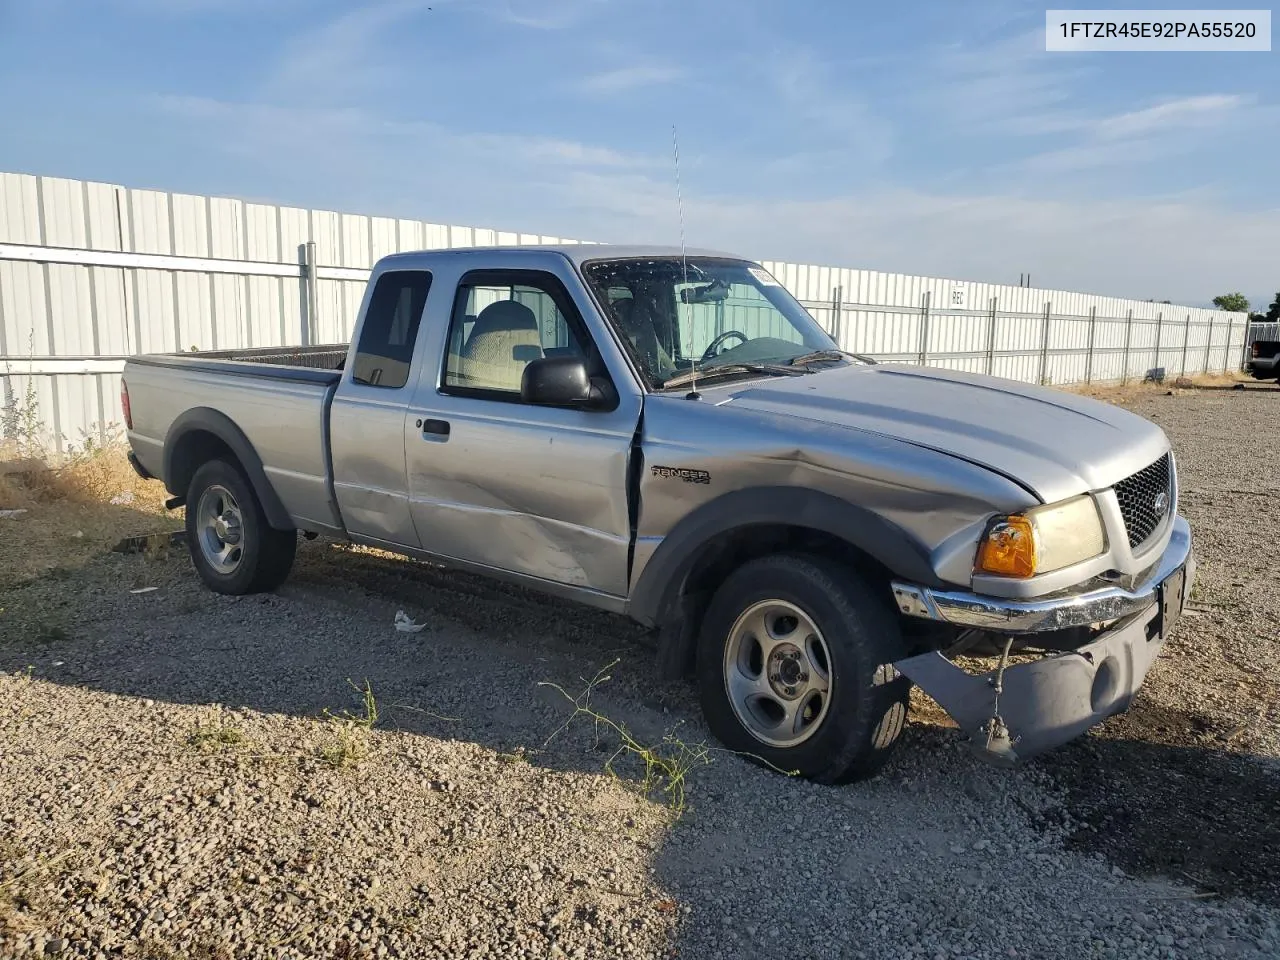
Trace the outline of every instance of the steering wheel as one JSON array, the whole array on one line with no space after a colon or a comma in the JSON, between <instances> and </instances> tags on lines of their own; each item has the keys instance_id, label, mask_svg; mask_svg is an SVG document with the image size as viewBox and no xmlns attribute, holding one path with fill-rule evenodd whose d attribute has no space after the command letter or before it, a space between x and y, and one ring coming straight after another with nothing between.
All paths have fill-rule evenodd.
<instances>
[{"instance_id":1,"label":"steering wheel","mask_svg":"<svg viewBox=\"0 0 1280 960\"><path fill-rule=\"evenodd\" d=\"M720 334L713 339L706 349L701 359L703 363L711 360L721 352L719 348L729 339L736 337L739 341L743 343L747 342L750 338L742 332L735 330L729 330Z\"/></svg>"}]
</instances>

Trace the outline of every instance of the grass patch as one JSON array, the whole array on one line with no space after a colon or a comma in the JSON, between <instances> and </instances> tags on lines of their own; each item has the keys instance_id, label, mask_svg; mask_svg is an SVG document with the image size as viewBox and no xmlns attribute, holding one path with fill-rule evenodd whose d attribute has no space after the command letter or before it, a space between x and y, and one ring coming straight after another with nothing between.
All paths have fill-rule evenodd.
<instances>
[{"instance_id":1,"label":"grass patch","mask_svg":"<svg viewBox=\"0 0 1280 960\"><path fill-rule=\"evenodd\" d=\"M354 712L345 708L336 713L325 708L324 713L328 728L328 735L317 751L318 758L333 770L357 766L369 753L369 735L379 718L376 698L367 679L362 689L348 678L348 685L361 696L361 707Z\"/></svg>"},{"instance_id":2,"label":"grass patch","mask_svg":"<svg viewBox=\"0 0 1280 960\"><path fill-rule=\"evenodd\" d=\"M214 725L199 726L188 736L188 743L205 752L213 752L226 748L234 749L244 746L249 742L247 736L238 728L230 726Z\"/></svg>"},{"instance_id":3,"label":"grass patch","mask_svg":"<svg viewBox=\"0 0 1280 960\"><path fill-rule=\"evenodd\" d=\"M1196 374L1186 377L1166 376L1165 383L1143 382L1142 375L1135 372L1127 383L1115 382L1095 382L1091 384L1078 383L1062 385L1059 389L1111 402L1118 402L1142 396L1162 395L1173 389L1228 389L1240 383L1253 383L1252 379L1242 374L1235 373L1217 374Z\"/></svg>"},{"instance_id":4,"label":"grass patch","mask_svg":"<svg viewBox=\"0 0 1280 960\"><path fill-rule=\"evenodd\" d=\"M75 852L70 848L54 854L30 854L11 840L0 838L0 945L4 944L5 936L32 932L48 926L55 909L49 878L58 874Z\"/></svg>"},{"instance_id":5,"label":"grass patch","mask_svg":"<svg viewBox=\"0 0 1280 960\"><path fill-rule=\"evenodd\" d=\"M632 734L626 725L603 714L592 706L591 699L596 687L612 678L607 673L617 664L616 660L597 673L577 696L571 695L558 684L545 681L538 684L557 690L573 707L571 714L548 739L548 743L568 726L581 719L591 722L599 739L602 734L616 738L616 745L602 767L611 776L621 779L620 768L629 764L636 769L639 792L648 799L660 799L678 820L685 813L687 804L686 782L691 770L711 763L711 748L704 744L688 744L670 731L657 743L645 744Z\"/></svg>"},{"instance_id":6,"label":"grass patch","mask_svg":"<svg viewBox=\"0 0 1280 960\"><path fill-rule=\"evenodd\" d=\"M190 947L179 950L155 938L148 938L138 942L136 956L144 960L233 960L234 953L225 944L214 940L202 940Z\"/></svg>"},{"instance_id":7,"label":"grass patch","mask_svg":"<svg viewBox=\"0 0 1280 960\"><path fill-rule=\"evenodd\" d=\"M15 509L53 503L111 503L115 505L149 507L162 503L166 493L157 481L142 480L127 461L128 445L120 436L109 433L105 439L89 438L58 456L32 447L8 443L0 444L0 509Z\"/></svg>"},{"instance_id":8,"label":"grass patch","mask_svg":"<svg viewBox=\"0 0 1280 960\"><path fill-rule=\"evenodd\" d=\"M0 567L0 589L49 575L56 570L68 575L126 535L151 534L176 527L176 522L166 516L163 506L167 494L160 482L140 479L127 462L127 445L115 441L101 443L94 440L59 456L47 456L40 450L0 440L0 510L25 510L15 518L0 518L0 555L6 559Z\"/></svg>"}]
</instances>

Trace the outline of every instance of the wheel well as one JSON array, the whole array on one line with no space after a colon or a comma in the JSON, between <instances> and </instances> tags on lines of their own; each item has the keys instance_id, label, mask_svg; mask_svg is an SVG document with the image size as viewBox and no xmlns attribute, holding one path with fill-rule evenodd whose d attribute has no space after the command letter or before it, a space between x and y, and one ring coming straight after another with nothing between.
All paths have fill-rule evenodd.
<instances>
[{"instance_id":1,"label":"wheel well","mask_svg":"<svg viewBox=\"0 0 1280 960\"><path fill-rule=\"evenodd\" d=\"M828 532L811 528L781 524L758 524L733 529L714 538L699 551L684 585L684 592L713 592L732 571L749 561L759 557L782 552L800 552L829 559L853 568L874 584L883 583L886 587L893 576L885 566L864 551Z\"/></svg>"},{"instance_id":2,"label":"wheel well","mask_svg":"<svg viewBox=\"0 0 1280 960\"><path fill-rule=\"evenodd\" d=\"M808 527L774 523L744 525L717 535L699 549L687 575L665 607L667 613L666 622L659 624L665 649L661 656L662 672L668 676L686 675L692 671L698 630L712 595L732 572L751 560L778 553L802 553L831 560L857 571L883 597L886 608L896 616L898 612L891 600L889 584L893 577L891 571L868 553L831 533Z\"/></svg>"},{"instance_id":3,"label":"wheel well","mask_svg":"<svg viewBox=\"0 0 1280 960\"><path fill-rule=\"evenodd\" d=\"M212 432L201 430L193 430L183 434L178 440L170 460L169 472L165 477L166 488L176 496L185 496L193 476L202 465L213 459L225 459L243 469L236 454L226 442Z\"/></svg>"}]
</instances>

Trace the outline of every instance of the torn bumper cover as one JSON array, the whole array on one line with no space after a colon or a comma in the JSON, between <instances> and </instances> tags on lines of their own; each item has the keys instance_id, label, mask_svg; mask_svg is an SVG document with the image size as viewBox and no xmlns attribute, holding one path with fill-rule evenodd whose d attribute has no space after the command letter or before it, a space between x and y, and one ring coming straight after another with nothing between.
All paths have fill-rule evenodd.
<instances>
[{"instance_id":1,"label":"torn bumper cover","mask_svg":"<svg viewBox=\"0 0 1280 960\"><path fill-rule=\"evenodd\" d=\"M1025 759L1069 741L1106 718L1128 708L1188 597L1196 570L1189 525L1178 516L1165 552L1143 583L1131 590L1113 587L1058 598L1018 601L954 592L935 591L904 583L893 583L896 601L905 614L1016 636L1107 622L1112 627L1077 649L977 676L966 672L936 651L898 661L894 666L922 688L953 717L987 759L1008 762Z\"/></svg>"}]
</instances>

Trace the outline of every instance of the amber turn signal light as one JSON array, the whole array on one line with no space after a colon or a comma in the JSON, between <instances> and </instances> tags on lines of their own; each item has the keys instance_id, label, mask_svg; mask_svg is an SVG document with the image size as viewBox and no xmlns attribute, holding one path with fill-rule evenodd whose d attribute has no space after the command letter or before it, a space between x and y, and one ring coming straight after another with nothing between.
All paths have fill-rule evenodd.
<instances>
[{"instance_id":1,"label":"amber turn signal light","mask_svg":"<svg viewBox=\"0 0 1280 960\"><path fill-rule=\"evenodd\" d=\"M1015 515L1003 518L993 525L980 545L975 566L981 572L1005 576L1026 578L1035 575L1037 563L1036 540L1032 522L1028 517Z\"/></svg>"}]
</instances>

